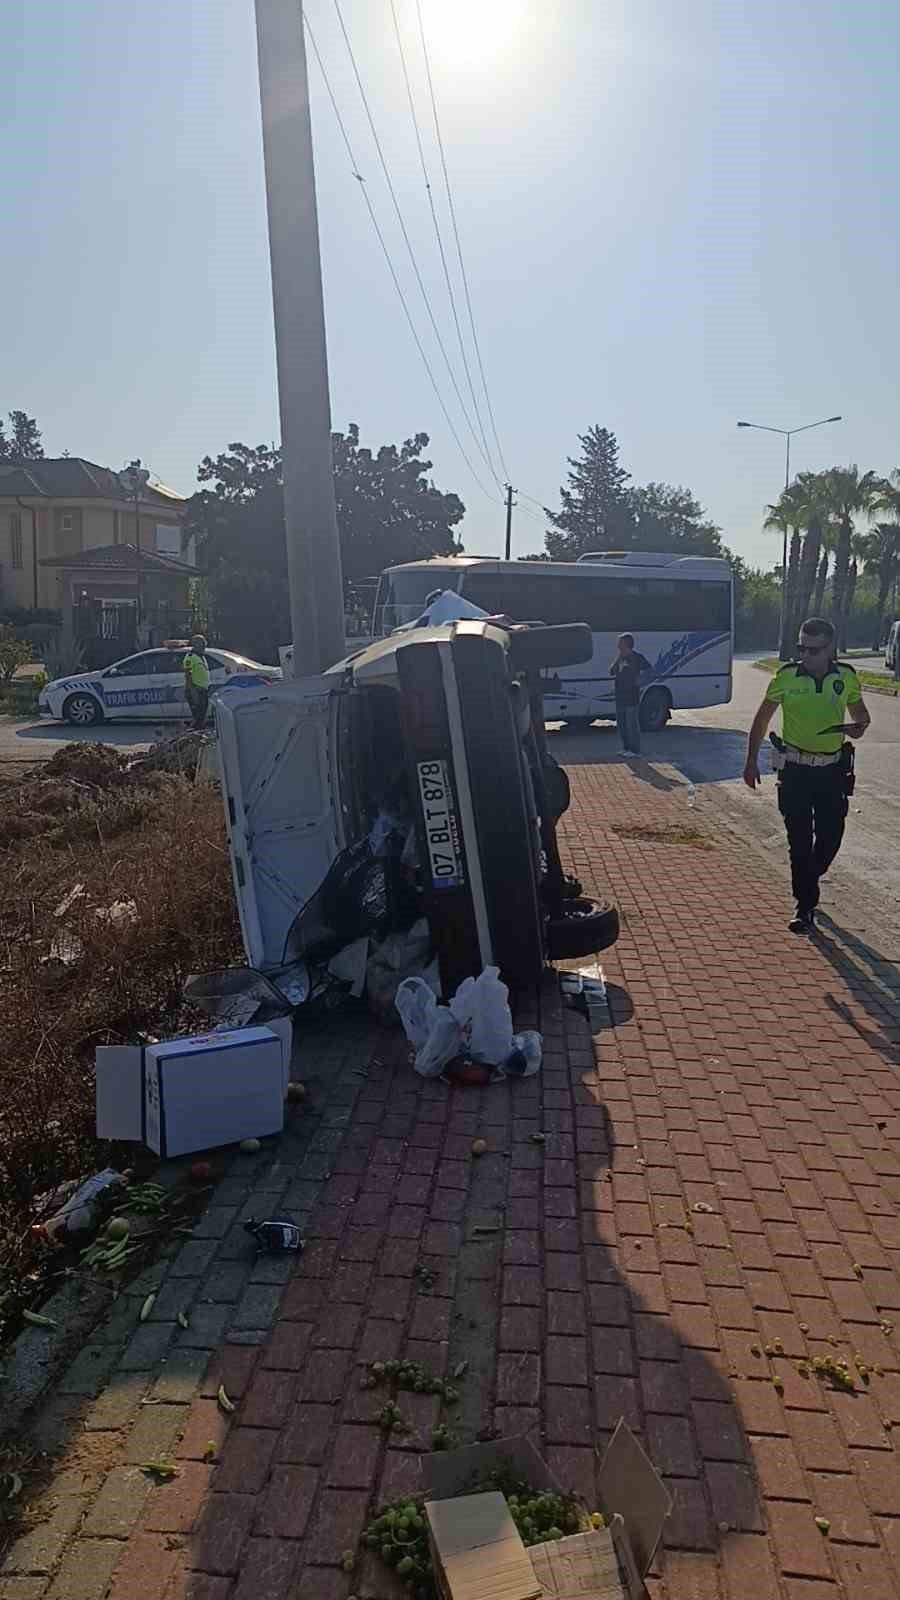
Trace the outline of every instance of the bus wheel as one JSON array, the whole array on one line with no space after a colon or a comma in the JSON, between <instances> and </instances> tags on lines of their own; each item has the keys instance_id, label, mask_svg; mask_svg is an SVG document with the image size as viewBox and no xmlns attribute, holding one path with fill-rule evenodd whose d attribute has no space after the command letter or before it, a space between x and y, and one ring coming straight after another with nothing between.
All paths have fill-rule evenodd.
<instances>
[{"instance_id":1,"label":"bus wheel","mask_svg":"<svg viewBox=\"0 0 900 1600\"><path fill-rule=\"evenodd\" d=\"M665 689L656 687L649 689L640 702L639 717L641 730L648 732L661 731L670 719L671 711L671 702L669 694Z\"/></svg>"}]
</instances>

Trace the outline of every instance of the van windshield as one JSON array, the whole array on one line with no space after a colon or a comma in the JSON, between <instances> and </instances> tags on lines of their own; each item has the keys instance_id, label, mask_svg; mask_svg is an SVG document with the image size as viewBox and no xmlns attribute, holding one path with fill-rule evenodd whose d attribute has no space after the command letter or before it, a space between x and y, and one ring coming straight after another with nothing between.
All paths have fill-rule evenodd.
<instances>
[{"instance_id":1,"label":"van windshield","mask_svg":"<svg viewBox=\"0 0 900 1600\"><path fill-rule=\"evenodd\" d=\"M442 592L447 589L457 590L459 575L453 568L429 567L387 570L380 578L376 602L374 622L374 637L388 636L395 628L415 621L426 609L426 602L435 591Z\"/></svg>"}]
</instances>

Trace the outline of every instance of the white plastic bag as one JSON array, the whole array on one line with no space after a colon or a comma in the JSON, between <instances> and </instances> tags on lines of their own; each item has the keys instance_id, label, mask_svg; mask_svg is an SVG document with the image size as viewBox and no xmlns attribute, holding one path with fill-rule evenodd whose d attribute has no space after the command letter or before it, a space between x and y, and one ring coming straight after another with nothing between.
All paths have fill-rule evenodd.
<instances>
[{"instance_id":1,"label":"white plastic bag","mask_svg":"<svg viewBox=\"0 0 900 1600\"><path fill-rule=\"evenodd\" d=\"M473 1060L480 1063L500 1066L505 1063L513 1047L513 1022L508 1000L509 990L500 980L498 967L486 967L477 979L467 978L460 987L450 1004L450 1012L460 1026Z\"/></svg>"},{"instance_id":2,"label":"white plastic bag","mask_svg":"<svg viewBox=\"0 0 900 1600\"><path fill-rule=\"evenodd\" d=\"M415 1070L424 1076L438 1076L447 1064L460 1052L462 1037L459 1025L449 1010L439 1005L433 992L421 976L403 980L397 989L395 1003L407 1038L416 1051Z\"/></svg>"}]
</instances>

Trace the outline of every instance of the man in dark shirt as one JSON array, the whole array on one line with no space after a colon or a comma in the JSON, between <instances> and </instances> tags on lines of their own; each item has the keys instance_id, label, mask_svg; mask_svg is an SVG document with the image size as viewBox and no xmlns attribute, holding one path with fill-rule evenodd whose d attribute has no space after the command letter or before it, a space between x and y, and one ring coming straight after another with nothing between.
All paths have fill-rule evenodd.
<instances>
[{"instance_id":1,"label":"man in dark shirt","mask_svg":"<svg viewBox=\"0 0 900 1600\"><path fill-rule=\"evenodd\" d=\"M640 755L640 723L639 719L640 677L643 672L652 670L650 662L640 653L636 651L634 637L626 632L620 636L617 642L617 656L610 665L609 672L614 681L617 723L625 755Z\"/></svg>"}]
</instances>

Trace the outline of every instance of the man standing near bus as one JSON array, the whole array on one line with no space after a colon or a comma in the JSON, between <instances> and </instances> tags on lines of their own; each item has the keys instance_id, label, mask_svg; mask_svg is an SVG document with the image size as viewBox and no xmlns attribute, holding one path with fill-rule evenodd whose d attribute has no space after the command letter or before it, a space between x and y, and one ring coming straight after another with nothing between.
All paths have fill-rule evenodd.
<instances>
[{"instance_id":1,"label":"man standing near bus","mask_svg":"<svg viewBox=\"0 0 900 1600\"><path fill-rule=\"evenodd\" d=\"M797 661L784 664L771 680L750 730L744 781L753 790L760 784L758 756L762 740L778 707L782 710L783 738L771 735L775 751L771 764L778 773L778 800L787 835L796 912L788 927L794 932L809 936L815 933L815 912L819 902L820 882L839 852L854 783L854 750L845 740L861 738L871 722L854 668L835 659L835 634L831 622L814 617L801 624Z\"/></svg>"},{"instance_id":2,"label":"man standing near bus","mask_svg":"<svg viewBox=\"0 0 900 1600\"><path fill-rule=\"evenodd\" d=\"M640 677L642 672L652 670L650 662L636 649L633 635L626 633L619 636L617 643L617 656L610 665L609 672L614 681L617 725L625 755L640 755Z\"/></svg>"}]
</instances>

